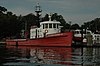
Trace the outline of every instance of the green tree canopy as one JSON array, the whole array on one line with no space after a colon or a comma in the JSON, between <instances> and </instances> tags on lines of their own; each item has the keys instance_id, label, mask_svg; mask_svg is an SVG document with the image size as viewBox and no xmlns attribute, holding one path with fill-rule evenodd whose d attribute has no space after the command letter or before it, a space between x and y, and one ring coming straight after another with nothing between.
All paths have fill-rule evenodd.
<instances>
[{"instance_id":1,"label":"green tree canopy","mask_svg":"<svg viewBox=\"0 0 100 66\"><path fill-rule=\"evenodd\" d=\"M82 24L82 28L87 29L89 29L93 32L100 31L100 18L97 18L93 20L88 22L85 22L83 26Z\"/></svg>"},{"instance_id":2,"label":"green tree canopy","mask_svg":"<svg viewBox=\"0 0 100 66\"><path fill-rule=\"evenodd\" d=\"M0 6L0 13L5 12L8 10L4 7Z\"/></svg>"},{"instance_id":3,"label":"green tree canopy","mask_svg":"<svg viewBox=\"0 0 100 66\"><path fill-rule=\"evenodd\" d=\"M80 26L77 24L73 24L71 27L72 30L80 29Z\"/></svg>"}]
</instances>

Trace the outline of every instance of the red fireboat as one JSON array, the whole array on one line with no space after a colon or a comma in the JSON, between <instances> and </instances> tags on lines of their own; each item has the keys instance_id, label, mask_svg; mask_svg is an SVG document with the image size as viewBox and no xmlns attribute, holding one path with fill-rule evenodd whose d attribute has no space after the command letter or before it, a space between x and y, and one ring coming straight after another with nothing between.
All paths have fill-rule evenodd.
<instances>
[{"instance_id":1,"label":"red fireboat","mask_svg":"<svg viewBox=\"0 0 100 66\"><path fill-rule=\"evenodd\" d=\"M40 22L40 27L35 26L31 26L30 33L30 38L28 39L7 39L6 41L6 45L11 45L22 46L20 45L27 46L71 46L72 44L73 33L71 32L67 32L61 33L61 27L63 26L60 26L60 22L56 21L51 21L51 14L49 17L49 21ZM38 15L40 14L38 13L42 11L38 8L39 9L35 11L37 14ZM37 5L38 7L40 6L38 5Z\"/></svg>"},{"instance_id":2,"label":"red fireboat","mask_svg":"<svg viewBox=\"0 0 100 66\"><path fill-rule=\"evenodd\" d=\"M16 45L20 46L24 45L22 46L71 46L72 44L72 32L65 32L67 33L62 33L52 34L52 36L47 35L49 36L43 38L29 39L14 39L6 40L6 45L15 45L16 47Z\"/></svg>"}]
</instances>

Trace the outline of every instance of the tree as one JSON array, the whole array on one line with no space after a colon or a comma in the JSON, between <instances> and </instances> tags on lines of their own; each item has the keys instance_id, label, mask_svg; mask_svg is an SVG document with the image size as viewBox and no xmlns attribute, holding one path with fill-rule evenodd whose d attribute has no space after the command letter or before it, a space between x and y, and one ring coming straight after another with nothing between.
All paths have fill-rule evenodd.
<instances>
[{"instance_id":1,"label":"tree","mask_svg":"<svg viewBox=\"0 0 100 66\"><path fill-rule=\"evenodd\" d=\"M47 13L42 19L42 21L48 21L49 19L49 15Z\"/></svg>"},{"instance_id":2,"label":"tree","mask_svg":"<svg viewBox=\"0 0 100 66\"><path fill-rule=\"evenodd\" d=\"M22 25L24 25L23 29L29 30L27 31L29 31L31 26L36 25L37 25L36 18L37 17L33 14L31 13L25 16L23 16L21 21L23 22ZM25 24L26 24L27 25L25 25ZM25 28L25 27L26 27L27 28Z\"/></svg>"},{"instance_id":3,"label":"tree","mask_svg":"<svg viewBox=\"0 0 100 66\"><path fill-rule=\"evenodd\" d=\"M73 24L71 27L72 30L79 29L80 29L80 26L77 24Z\"/></svg>"},{"instance_id":4,"label":"tree","mask_svg":"<svg viewBox=\"0 0 100 66\"><path fill-rule=\"evenodd\" d=\"M8 10L4 7L0 6L0 13L6 12Z\"/></svg>"},{"instance_id":5,"label":"tree","mask_svg":"<svg viewBox=\"0 0 100 66\"><path fill-rule=\"evenodd\" d=\"M93 32L100 31L100 18L97 18L93 20L88 22L85 22L83 26L82 24L82 28L91 30Z\"/></svg>"}]
</instances>

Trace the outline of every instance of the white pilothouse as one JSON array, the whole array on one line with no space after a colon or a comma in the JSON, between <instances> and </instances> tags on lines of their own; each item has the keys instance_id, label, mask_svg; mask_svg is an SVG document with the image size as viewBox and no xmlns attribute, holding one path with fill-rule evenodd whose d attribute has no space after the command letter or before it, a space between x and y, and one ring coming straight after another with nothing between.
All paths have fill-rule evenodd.
<instances>
[{"instance_id":1,"label":"white pilothouse","mask_svg":"<svg viewBox=\"0 0 100 66\"><path fill-rule=\"evenodd\" d=\"M61 29L60 22L59 22L55 20L56 21L51 21L51 16L49 16L49 21L45 21L40 23L40 28L35 27L37 26L32 26L30 30L30 39L41 38L42 38L47 35L50 34L60 33L61 31Z\"/></svg>"}]
</instances>

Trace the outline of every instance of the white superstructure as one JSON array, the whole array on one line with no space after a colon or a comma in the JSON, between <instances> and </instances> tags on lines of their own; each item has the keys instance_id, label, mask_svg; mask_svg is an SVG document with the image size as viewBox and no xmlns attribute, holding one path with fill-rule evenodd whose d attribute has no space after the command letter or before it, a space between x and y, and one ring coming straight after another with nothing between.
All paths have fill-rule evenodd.
<instances>
[{"instance_id":1,"label":"white superstructure","mask_svg":"<svg viewBox=\"0 0 100 66\"><path fill-rule=\"evenodd\" d=\"M74 30L74 37L82 37L82 33L80 32L83 32L79 29L75 29L77 30Z\"/></svg>"},{"instance_id":2,"label":"white superstructure","mask_svg":"<svg viewBox=\"0 0 100 66\"><path fill-rule=\"evenodd\" d=\"M30 30L30 39L39 38L41 38L49 34L60 33L61 31L61 29L60 22L56 21L52 21L48 20L50 21L45 21L40 23L40 28L34 27L33 26Z\"/></svg>"},{"instance_id":3,"label":"white superstructure","mask_svg":"<svg viewBox=\"0 0 100 66\"><path fill-rule=\"evenodd\" d=\"M100 34L93 34L93 44L100 44Z\"/></svg>"}]
</instances>

